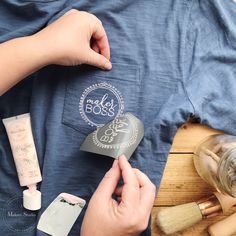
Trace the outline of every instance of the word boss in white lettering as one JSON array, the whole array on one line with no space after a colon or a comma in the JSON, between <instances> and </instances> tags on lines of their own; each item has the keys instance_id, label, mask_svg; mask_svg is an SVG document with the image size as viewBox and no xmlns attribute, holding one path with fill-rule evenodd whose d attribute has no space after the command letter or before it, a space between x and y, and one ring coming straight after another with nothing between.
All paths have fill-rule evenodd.
<instances>
[{"instance_id":1,"label":"word boss in white lettering","mask_svg":"<svg viewBox=\"0 0 236 236\"><path fill-rule=\"evenodd\" d=\"M107 93L100 99L102 100L97 99L95 100L91 99L87 99L85 106L85 112L88 113L92 113L96 115L99 115L113 117L115 116L115 109L117 105L114 104L114 100L113 98L109 98L109 96Z\"/></svg>"},{"instance_id":2,"label":"word boss in white lettering","mask_svg":"<svg viewBox=\"0 0 236 236\"><path fill-rule=\"evenodd\" d=\"M104 82L102 83L94 84L85 89L80 99L79 110L80 108L80 114L84 121L90 125L96 127L100 127L112 120L116 117L123 113L124 108L124 104L123 97L118 89L112 85Z\"/></svg>"}]
</instances>

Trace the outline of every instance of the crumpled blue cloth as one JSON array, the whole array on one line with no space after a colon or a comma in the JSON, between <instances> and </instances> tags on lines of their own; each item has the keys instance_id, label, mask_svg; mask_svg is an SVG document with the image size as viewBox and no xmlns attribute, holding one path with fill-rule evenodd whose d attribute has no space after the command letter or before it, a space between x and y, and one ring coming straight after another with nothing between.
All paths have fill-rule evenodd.
<instances>
[{"instance_id":1,"label":"crumpled blue cloth","mask_svg":"<svg viewBox=\"0 0 236 236\"><path fill-rule=\"evenodd\" d=\"M61 66L47 66L14 87L0 98L0 119L28 112L31 113L33 131L44 182L38 185L43 196L42 209L38 212L28 212L22 208L22 189L19 184L7 136L2 123L0 125L0 221L1 236L38 236L46 235L36 229L36 224L41 214L57 195L62 192L67 192L81 197L88 201L105 173L111 166L113 159L89 153L81 152L79 148L85 137L99 126L113 119L124 112L131 112L143 122L145 127L145 137L130 160L132 166L140 169L148 175L158 188L176 129L191 116L198 117L201 123L231 134L236 134L236 29L236 5L233 1L211 0L119 0L113 1L97 0L91 1L74 0L0 0L0 41L3 42L12 38L33 34L55 20L71 8L88 11L100 18L108 34L111 50L112 71L106 72L90 66L65 67ZM69 235L78 235L83 217L83 213L76 222ZM150 235L149 227L142 235Z\"/></svg>"}]
</instances>

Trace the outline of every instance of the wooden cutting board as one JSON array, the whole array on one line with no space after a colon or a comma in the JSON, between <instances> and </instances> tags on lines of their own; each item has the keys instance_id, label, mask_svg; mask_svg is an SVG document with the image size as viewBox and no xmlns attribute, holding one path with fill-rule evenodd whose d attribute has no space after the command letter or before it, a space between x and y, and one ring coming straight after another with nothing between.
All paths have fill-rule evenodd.
<instances>
[{"instance_id":1,"label":"wooden cutting board","mask_svg":"<svg viewBox=\"0 0 236 236\"><path fill-rule=\"evenodd\" d=\"M158 229L156 225L156 215L159 210L163 208L186 203L196 201L205 196L210 194L213 190L210 186L203 181L198 175L193 164L193 152L196 146L201 140L210 135L223 132L214 130L202 125L187 123L180 127L175 137L168 159L158 194L153 208L152 217L152 236L162 236L166 235ZM207 236L208 234L206 229L211 224L223 219L226 215L201 221L201 222L196 225L188 229L171 235L172 236ZM235 211L236 211L236 207L228 214L229 215Z\"/></svg>"}]
</instances>

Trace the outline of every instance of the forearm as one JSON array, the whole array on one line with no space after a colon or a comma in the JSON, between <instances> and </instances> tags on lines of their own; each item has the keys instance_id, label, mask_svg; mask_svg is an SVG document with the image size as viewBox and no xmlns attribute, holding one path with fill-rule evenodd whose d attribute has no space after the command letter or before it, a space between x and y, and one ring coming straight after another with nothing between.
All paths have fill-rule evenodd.
<instances>
[{"instance_id":1,"label":"forearm","mask_svg":"<svg viewBox=\"0 0 236 236\"><path fill-rule=\"evenodd\" d=\"M40 44L34 36L27 36L29 37L24 37L11 40L7 42L0 44L0 96L9 89L21 80L49 63L48 58L46 54L46 50L43 50L43 45Z\"/></svg>"},{"instance_id":2,"label":"forearm","mask_svg":"<svg viewBox=\"0 0 236 236\"><path fill-rule=\"evenodd\" d=\"M32 36L24 37L11 40L5 43L0 44L0 96L18 82L30 74L49 64L67 65L67 66L83 64L84 63L96 66L102 69L110 70L112 66L110 62L110 49L106 33L99 19L92 15L83 11L71 10L54 22L42 30ZM91 40L93 37L93 44L91 49Z\"/></svg>"}]
</instances>

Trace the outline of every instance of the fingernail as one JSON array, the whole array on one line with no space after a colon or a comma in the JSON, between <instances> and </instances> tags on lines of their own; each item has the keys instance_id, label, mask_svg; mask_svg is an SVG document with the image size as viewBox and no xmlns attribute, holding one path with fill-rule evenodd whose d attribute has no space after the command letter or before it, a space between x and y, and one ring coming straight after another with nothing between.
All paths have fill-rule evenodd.
<instances>
[{"instance_id":1,"label":"fingernail","mask_svg":"<svg viewBox=\"0 0 236 236\"><path fill-rule=\"evenodd\" d=\"M112 167L113 168L117 166L118 164L118 160L114 160Z\"/></svg>"},{"instance_id":2,"label":"fingernail","mask_svg":"<svg viewBox=\"0 0 236 236\"><path fill-rule=\"evenodd\" d=\"M126 157L123 153L121 156L120 155L118 159L122 158L126 158Z\"/></svg>"},{"instance_id":3,"label":"fingernail","mask_svg":"<svg viewBox=\"0 0 236 236\"><path fill-rule=\"evenodd\" d=\"M107 70L111 70L112 69L112 65L110 61L107 61L104 66L104 69Z\"/></svg>"}]
</instances>

